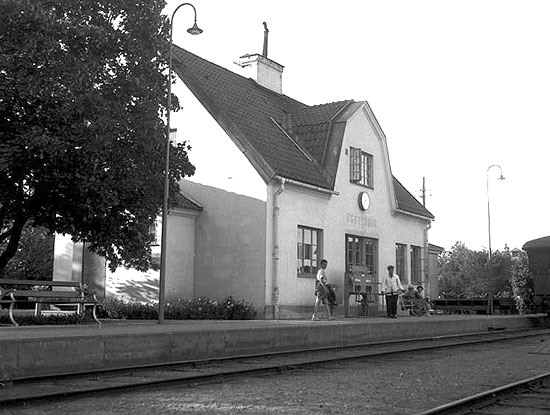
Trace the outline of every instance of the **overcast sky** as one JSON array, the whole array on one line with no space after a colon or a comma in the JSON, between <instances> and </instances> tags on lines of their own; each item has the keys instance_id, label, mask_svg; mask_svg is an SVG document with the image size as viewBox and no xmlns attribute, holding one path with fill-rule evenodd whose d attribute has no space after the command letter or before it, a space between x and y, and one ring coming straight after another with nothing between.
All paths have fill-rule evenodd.
<instances>
[{"instance_id":1,"label":"overcast sky","mask_svg":"<svg viewBox=\"0 0 550 415\"><path fill-rule=\"evenodd\" d=\"M387 138L393 174L418 198L425 176L427 192L426 206L436 217L429 235L430 242L448 249L458 240L473 249L488 249L487 202L487 179L490 193L492 250L520 247L529 240L550 235L550 167L548 163L550 156L550 2L530 0L432 0L313 1L285 0L192 0L197 10L198 24L205 32L199 36L190 36L185 30L193 24L193 10L187 6L179 10L174 20L174 43L212 62L236 72L239 68L232 63L242 54L262 52L264 20L269 28L269 58L284 66L283 93L306 104L313 105L349 99L369 102ZM183 2L168 0L167 14ZM489 166L500 165L506 180L497 180L501 170ZM185 131L174 116L173 127Z\"/></svg>"}]
</instances>

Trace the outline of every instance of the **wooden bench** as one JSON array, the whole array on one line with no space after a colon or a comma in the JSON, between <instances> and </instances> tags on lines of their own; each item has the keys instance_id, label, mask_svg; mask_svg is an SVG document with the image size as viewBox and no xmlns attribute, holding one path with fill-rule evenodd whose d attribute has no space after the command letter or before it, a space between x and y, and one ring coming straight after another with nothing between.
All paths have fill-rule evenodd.
<instances>
[{"instance_id":1,"label":"wooden bench","mask_svg":"<svg viewBox=\"0 0 550 415\"><path fill-rule=\"evenodd\" d=\"M432 301L435 311L440 310L444 312L453 313L469 314L470 313L486 314L488 309L488 299L484 298L478 298L468 299L437 299Z\"/></svg>"},{"instance_id":2,"label":"wooden bench","mask_svg":"<svg viewBox=\"0 0 550 415\"><path fill-rule=\"evenodd\" d=\"M413 310L414 308L414 303L412 299L403 295L400 295L398 301L401 307L402 311L408 312L408 314L412 316L416 316L416 315Z\"/></svg>"},{"instance_id":3,"label":"wooden bench","mask_svg":"<svg viewBox=\"0 0 550 415\"><path fill-rule=\"evenodd\" d=\"M474 298L472 299L438 299L433 301L434 309L445 311L451 313L471 313L486 314L490 312L489 307L489 298ZM515 312L515 304L513 298L501 298L493 297L492 302L492 311L493 313L498 310L500 314L510 314Z\"/></svg>"},{"instance_id":4,"label":"wooden bench","mask_svg":"<svg viewBox=\"0 0 550 415\"><path fill-rule=\"evenodd\" d=\"M495 298L493 301L493 305L495 310L498 309L501 315L502 314L513 314L516 312L516 308L515 303L513 298L501 297L499 298Z\"/></svg>"},{"instance_id":5,"label":"wooden bench","mask_svg":"<svg viewBox=\"0 0 550 415\"><path fill-rule=\"evenodd\" d=\"M92 317L100 326L101 324L97 317L97 308L101 303L97 298L95 293L88 293L85 285L79 282L69 281L49 281L6 279L0 279L0 302L2 306L9 305L9 317L13 325L17 326L19 325L15 318L14 313L16 305L34 305L34 315L37 316L41 315L43 311L43 305L54 305L58 307L66 307L73 308L78 315L82 315L87 307L92 307Z\"/></svg>"}]
</instances>

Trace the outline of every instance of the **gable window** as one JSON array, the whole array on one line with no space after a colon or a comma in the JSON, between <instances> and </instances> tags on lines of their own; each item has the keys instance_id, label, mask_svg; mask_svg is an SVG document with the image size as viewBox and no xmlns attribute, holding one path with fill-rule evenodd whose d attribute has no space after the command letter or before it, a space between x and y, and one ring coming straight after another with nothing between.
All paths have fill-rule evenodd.
<instances>
[{"instance_id":1,"label":"gable window","mask_svg":"<svg viewBox=\"0 0 550 415\"><path fill-rule=\"evenodd\" d=\"M371 154L364 152L359 148L350 147L350 182L362 185L373 189L373 157Z\"/></svg>"},{"instance_id":2,"label":"gable window","mask_svg":"<svg viewBox=\"0 0 550 415\"><path fill-rule=\"evenodd\" d=\"M318 270L319 264L322 259L322 230L303 226L298 226L297 231L297 272L299 276L315 276Z\"/></svg>"}]
</instances>

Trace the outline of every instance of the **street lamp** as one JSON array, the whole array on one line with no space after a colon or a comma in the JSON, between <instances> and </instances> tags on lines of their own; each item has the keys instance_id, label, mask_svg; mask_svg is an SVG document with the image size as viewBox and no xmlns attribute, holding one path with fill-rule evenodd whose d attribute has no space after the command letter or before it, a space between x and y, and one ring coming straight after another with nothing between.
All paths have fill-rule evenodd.
<instances>
[{"instance_id":1,"label":"street lamp","mask_svg":"<svg viewBox=\"0 0 550 415\"><path fill-rule=\"evenodd\" d=\"M168 209L169 185L169 175L170 137L171 131L170 124L171 102L172 69L173 31L173 23L176 12L182 7L187 5L192 7L194 12L194 25L186 31L193 35L199 35L204 31L198 27L196 22L197 16L195 7L190 3L182 3L174 11L171 18L170 25L169 52L168 81L167 115L166 136L165 164L162 221L161 258L159 281L159 310L158 323L164 323L165 300L166 266L167 231Z\"/></svg>"},{"instance_id":2,"label":"street lamp","mask_svg":"<svg viewBox=\"0 0 550 415\"><path fill-rule=\"evenodd\" d=\"M489 187L489 172L491 168L496 167L500 170L500 175L499 180L503 180L505 179L502 173L502 168L498 165L492 165L488 167L487 172L487 202L488 224L488 256L489 262L491 259L492 252L491 247L491 231L490 210Z\"/></svg>"}]
</instances>

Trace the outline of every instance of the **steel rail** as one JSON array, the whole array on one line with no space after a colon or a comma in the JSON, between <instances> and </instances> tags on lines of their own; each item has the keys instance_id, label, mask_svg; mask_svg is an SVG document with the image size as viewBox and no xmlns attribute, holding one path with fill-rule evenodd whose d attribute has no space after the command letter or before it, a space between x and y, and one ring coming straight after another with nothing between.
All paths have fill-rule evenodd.
<instances>
[{"instance_id":1,"label":"steel rail","mask_svg":"<svg viewBox=\"0 0 550 415\"><path fill-rule=\"evenodd\" d=\"M550 371L542 374L518 381L489 390L467 397L442 405L414 415L448 415L452 414L457 415L462 414L471 413L472 407L480 408L480 406L487 406L495 402L498 397L509 394L519 389L527 388L538 383L550 380ZM483 405L485 403L488 405Z\"/></svg>"}]
</instances>

